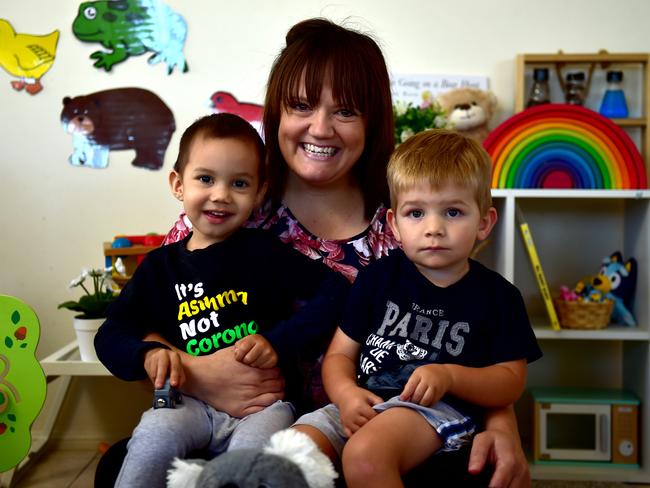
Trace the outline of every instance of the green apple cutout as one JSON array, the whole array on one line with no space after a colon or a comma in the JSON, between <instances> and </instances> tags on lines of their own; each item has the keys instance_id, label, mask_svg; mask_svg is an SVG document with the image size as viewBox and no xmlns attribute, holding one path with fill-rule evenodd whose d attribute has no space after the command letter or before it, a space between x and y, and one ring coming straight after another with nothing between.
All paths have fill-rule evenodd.
<instances>
[{"instance_id":1,"label":"green apple cutout","mask_svg":"<svg viewBox=\"0 0 650 488\"><path fill-rule=\"evenodd\" d=\"M44 404L46 391L46 379L35 353L40 335L40 326L37 316L29 306L17 298L0 294L0 472L6 471L17 465L28 453L31 443L30 428Z\"/></svg>"}]
</instances>

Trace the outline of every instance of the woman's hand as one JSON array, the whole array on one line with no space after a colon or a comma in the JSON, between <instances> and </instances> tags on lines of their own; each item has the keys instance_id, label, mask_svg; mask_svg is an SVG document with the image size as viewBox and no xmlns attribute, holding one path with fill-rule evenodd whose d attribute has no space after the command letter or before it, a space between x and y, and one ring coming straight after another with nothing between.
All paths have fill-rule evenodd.
<instances>
[{"instance_id":1,"label":"woman's hand","mask_svg":"<svg viewBox=\"0 0 650 488\"><path fill-rule=\"evenodd\" d=\"M262 369L251 367L237 361L234 356L234 347L218 350L209 356L193 356L174 348L158 334L150 333L143 339L149 341L156 341L166 344L179 354L186 378L181 391L196 397L209 404L218 410L239 418L259 411L284 397L284 381L278 368Z\"/></svg>"},{"instance_id":2,"label":"woman's hand","mask_svg":"<svg viewBox=\"0 0 650 488\"><path fill-rule=\"evenodd\" d=\"M181 354L181 360L185 371L186 379L183 391L204 401L218 410L240 418L259 411L284 397L284 381L278 368L261 369L246 365L236 360L234 356L234 348L225 348L207 356L191 356L187 354Z\"/></svg>"},{"instance_id":3,"label":"woman's hand","mask_svg":"<svg viewBox=\"0 0 650 488\"><path fill-rule=\"evenodd\" d=\"M473 441L468 470L471 474L479 474L488 463L494 466L494 472L489 484L489 488L528 488L532 485L528 463L522 449L512 407L507 408L491 411L487 419L487 429L476 436Z\"/></svg>"}]
</instances>

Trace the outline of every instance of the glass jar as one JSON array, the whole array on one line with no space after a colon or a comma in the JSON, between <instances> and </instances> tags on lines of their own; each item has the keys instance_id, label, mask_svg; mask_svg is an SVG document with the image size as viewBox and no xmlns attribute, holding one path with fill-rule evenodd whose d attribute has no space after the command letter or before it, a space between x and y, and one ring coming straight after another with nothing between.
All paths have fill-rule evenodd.
<instances>
[{"instance_id":1,"label":"glass jar","mask_svg":"<svg viewBox=\"0 0 650 488\"><path fill-rule=\"evenodd\" d=\"M603 115L610 118L624 118L628 117L628 110L622 86L623 76L622 71L607 71L607 86L599 111Z\"/></svg>"},{"instance_id":2,"label":"glass jar","mask_svg":"<svg viewBox=\"0 0 650 488\"><path fill-rule=\"evenodd\" d=\"M585 100L586 93L585 78L585 74L582 72L571 72L566 75L565 88L565 100L567 104L576 105L583 105Z\"/></svg>"},{"instance_id":3,"label":"glass jar","mask_svg":"<svg viewBox=\"0 0 650 488\"><path fill-rule=\"evenodd\" d=\"M535 106L547 103L550 103L550 91L548 82L549 76L549 72L547 68L535 68L533 74L533 84L531 88L530 95L527 103L527 107Z\"/></svg>"}]
</instances>

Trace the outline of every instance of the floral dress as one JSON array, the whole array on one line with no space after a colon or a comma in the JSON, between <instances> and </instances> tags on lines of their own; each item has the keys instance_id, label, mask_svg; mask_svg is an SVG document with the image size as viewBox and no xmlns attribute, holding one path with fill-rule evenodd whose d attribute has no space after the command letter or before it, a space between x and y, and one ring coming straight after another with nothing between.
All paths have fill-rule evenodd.
<instances>
[{"instance_id":1,"label":"floral dress","mask_svg":"<svg viewBox=\"0 0 650 488\"><path fill-rule=\"evenodd\" d=\"M376 211L368 227L361 233L348 239L338 240L323 239L312 234L297 220L286 205L282 204L274 209L269 202L252 216L245 226L269 230L283 242L290 245L312 259L322 259L324 264L343 275L352 282L356 277L359 269L384 256L399 245L386 220L387 208L382 205ZM323 387L320 373L321 361L305 360L302 364L305 398L311 398L313 409L329 403ZM182 240L191 230L191 223L183 212L172 229L168 233L162 245Z\"/></svg>"},{"instance_id":2,"label":"floral dress","mask_svg":"<svg viewBox=\"0 0 650 488\"><path fill-rule=\"evenodd\" d=\"M291 245L296 249L312 259L322 259L325 264L334 270L341 273L352 282L356 277L360 268L388 254L390 250L397 248L398 244L390 228L386 222L386 214L387 208L382 205L376 211L368 227L358 235L342 240L333 240L323 239L312 234L295 218L287 206L282 204L274 210L269 203L251 217L246 226L266 229L270 231L283 242ZM163 244L167 244L181 240L191 232L191 223L183 212L172 229L168 233Z\"/></svg>"}]
</instances>

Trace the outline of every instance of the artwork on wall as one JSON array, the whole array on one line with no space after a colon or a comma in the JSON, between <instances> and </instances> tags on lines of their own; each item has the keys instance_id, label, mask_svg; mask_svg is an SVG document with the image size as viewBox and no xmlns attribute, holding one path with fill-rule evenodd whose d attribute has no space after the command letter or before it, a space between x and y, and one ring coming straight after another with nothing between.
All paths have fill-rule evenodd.
<instances>
[{"instance_id":1,"label":"artwork on wall","mask_svg":"<svg viewBox=\"0 0 650 488\"><path fill-rule=\"evenodd\" d=\"M175 68L187 72L188 66L183 53L187 32L187 25L183 17L159 0L101 0L82 3L72 25L73 34L81 41L91 43L99 43L109 51L100 50L93 52L90 56L96 68L110 71L114 65L122 62L132 56L138 56L148 52L152 53L148 61L151 65L163 62L167 63L167 71L170 75Z\"/></svg>"},{"instance_id":2,"label":"artwork on wall","mask_svg":"<svg viewBox=\"0 0 650 488\"><path fill-rule=\"evenodd\" d=\"M109 150L135 150L135 158L132 162L133 166L154 170L160 169L164 161L164 156L175 127L175 122L173 114L166 104L155 94L145 89L129 87L101 91L71 98L65 96L60 118L65 130L73 136L73 152L69 159L71 165L105 169L108 165Z\"/></svg>"},{"instance_id":3,"label":"artwork on wall","mask_svg":"<svg viewBox=\"0 0 650 488\"><path fill-rule=\"evenodd\" d=\"M246 120L262 135L262 124L263 106L258 104L243 102L239 102L231 93L224 91L217 91L210 96L210 105L215 113L231 113L239 116Z\"/></svg>"},{"instance_id":4,"label":"artwork on wall","mask_svg":"<svg viewBox=\"0 0 650 488\"><path fill-rule=\"evenodd\" d=\"M436 97L442 93L457 88L470 88L479 89L484 91L488 91L488 78L484 76L474 75L432 74L428 75L418 74L410 74L394 73L390 75L391 93L393 102L411 103L415 106L419 105L428 97Z\"/></svg>"},{"instance_id":5,"label":"artwork on wall","mask_svg":"<svg viewBox=\"0 0 650 488\"><path fill-rule=\"evenodd\" d=\"M15 91L24 91L32 95L39 93L43 88L41 81L42 76L47 73L54 63L59 35L58 29L46 35L37 35L22 33L16 33L12 25L5 19L0 19L0 66L15 79L10 82Z\"/></svg>"}]
</instances>

